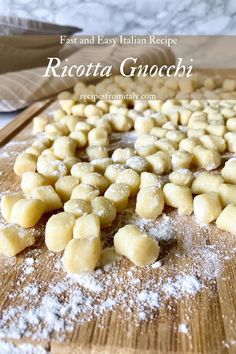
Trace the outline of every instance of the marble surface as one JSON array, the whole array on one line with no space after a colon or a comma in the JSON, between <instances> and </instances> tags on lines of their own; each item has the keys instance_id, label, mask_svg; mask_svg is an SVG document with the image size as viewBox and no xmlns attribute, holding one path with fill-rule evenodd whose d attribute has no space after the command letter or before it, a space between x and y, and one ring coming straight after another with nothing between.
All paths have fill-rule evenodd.
<instances>
[{"instance_id":1,"label":"marble surface","mask_svg":"<svg viewBox=\"0 0 236 354\"><path fill-rule=\"evenodd\" d=\"M72 0L68 1L62 0L0 0L0 14L4 13L9 15L48 21L60 24L75 25L83 29L85 34L182 34L189 35L204 34L236 34L236 0L132 0Z\"/></svg>"}]
</instances>

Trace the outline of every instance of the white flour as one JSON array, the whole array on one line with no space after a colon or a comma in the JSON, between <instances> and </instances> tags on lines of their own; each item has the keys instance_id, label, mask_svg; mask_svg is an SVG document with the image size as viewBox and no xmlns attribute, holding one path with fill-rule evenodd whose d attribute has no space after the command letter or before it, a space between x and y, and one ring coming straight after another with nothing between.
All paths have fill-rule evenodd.
<instances>
[{"instance_id":1,"label":"white flour","mask_svg":"<svg viewBox=\"0 0 236 354\"><path fill-rule=\"evenodd\" d=\"M180 325L179 323L178 330L181 334L182 333L187 334L188 332L188 327L185 323L181 323Z\"/></svg>"},{"instance_id":2,"label":"white flour","mask_svg":"<svg viewBox=\"0 0 236 354\"><path fill-rule=\"evenodd\" d=\"M29 344L21 344L17 346L13 345L15 344L5 342L0 340L0 346L1 354L47 354L48 352L41 346L37 346Z\"/></svg>"}]
</instances>

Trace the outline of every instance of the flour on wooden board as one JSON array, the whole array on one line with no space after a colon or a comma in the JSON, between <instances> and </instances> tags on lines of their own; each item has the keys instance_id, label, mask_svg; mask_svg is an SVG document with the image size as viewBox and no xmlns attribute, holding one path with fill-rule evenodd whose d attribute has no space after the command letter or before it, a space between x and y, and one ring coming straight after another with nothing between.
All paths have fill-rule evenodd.
<instances>
[{"instance_id":1,"label":"flour on wooden board","mask_svg":"<svg viewBox=\"0 0 236 354\"><path fill-rule=\"evenodd\" d=\"M121 257L111 264L93 272L79 275L64 273L60 257L50 252L45 270L49 269L53 276L50 283L37 279L32 279L34 272L40 264L41 250L37 249L27 252L27 258L18 266L19 272L16 281L17 286L14 291L7 295L13 304L19 296L22 300L20 305L13 305L2 311L0 322L0 337L3 341L6 338L19 339L23 336L36 340L49 340L52 334L61 342L65 337L65 333L73 331L77 325L88 322L96 318L100 318L100 325L102 326L102 316L110 311L116 311L118 316L126 320L132 318L137 325L140 321L154 320L159 309L167 304L171 300L174 304L186 297L193 297L199 292L205 290L210 282L214 282L221 272L222 268L222 259L235 255L235 248L224 248L224 240L222 239L212 245L207 244L203 238L200 243L194 244L193 240L196 227L207 236L211 231L210 227L201 228L197 223L194 230L190 224L184 232L182 242L179 246L177 241L179 225L183 224L181 217L173 218L165 214L154 221L141 219L136 216L132 208L127 208L118 219L117 229L124 224L133 223L159 240L164 249L166 244L171 247L167 257L162 257L149 267L141 268L129 264L127 271L119 271L124 268L123 263L128 261ZM185 335L189 334L188 322L181 324L177 330ZM185 257L184 265L180 260ZM113 235L116 230L112 230ZM31 281L27 281L28 277Z\"/></svg>"},{"instance_id":2,"label":"flour on wooden board","mask_svg":"<svg viewBox=\"0 0 236 354\"><path fill-rule=\"evenodd\" d=\"M17 270L14 289L10 292L5 294L6 300L11 300L11 305L0 313L0 348L4 348L6 354L31 353L43 354L47 352L41 347L33 347L25 344L18 347L4 342L5 338L17 340L24 336L34 340L49 340L52 335L59 341L63 341L67 332L72 332L78 324L86 323L99 317L99 325L103 327L102 316L110 311L116 311L117 316L125 320L133 319L137 325L142 321L151 321L157 319L158 310L170 304L175 305L183 299L193 297L201 291L211 290L224 268L224 262L230 260L235 256L236 248L228 246L223 237L209 244L209 236L211 232L211 227L197 225L192 218L189 223L183 217L164 214L155 221L139 218L134 212L134 208L130 207L117 215L117 222L115 227L104 231L105 242L111 242L113 236L118 229L128 223L135 224L142 230L147 232L159 242L161 247L160 258L152 265L143 269L136 267L120 256L115 262L88 274L70 275L64 273L59 255L47 252L47 262L42 258L42 249L24 251L26 256L23 262L16 264L16 258L9 260L5 259L1 265L1 271L9 272ZM114 133L113 142L108 148L113 150L121 145L128 146L133 146L136 136L135 131L126 133ZM2 150L2 158L12 159L18 154L17 150L22 142L9 143L6 149ZM53 275L50 283L34 276L42 260L46 271ZM189 336L188 316L175 330ZM178 233L181 224L183 227L180 238ZM234 341L229 341L224 346L233 345ZM196 235L202 235L196 243ZM228 233L225 238L230 239Z\"/></svg>"}]
</instances>

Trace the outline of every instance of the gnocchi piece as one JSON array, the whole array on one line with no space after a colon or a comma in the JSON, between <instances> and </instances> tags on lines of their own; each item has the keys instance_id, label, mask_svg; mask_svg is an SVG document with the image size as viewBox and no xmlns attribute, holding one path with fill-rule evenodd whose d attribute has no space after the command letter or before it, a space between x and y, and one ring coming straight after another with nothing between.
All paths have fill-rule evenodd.
<instances>
[{"instance_id":1,"label":"gnocchi piece","mask_svg":"<svg viewBox=\"0 0 236 354\"><path fill-rule=\"evenodd\" d=\"M71 199L64 204L64 209L65 211L74 215L77 217L79 217L85 214L87 214L91 213L91 203L88 201L80 199Z\"/></svg>"},{"instance_id":2,"label":"gnocchi piece","mask_svg":"<svg viewBox=\"0 0 236 354\"><path fill-rule=\"evenodd\" d=\"M223 107L221 110L221 114L226 118L227 118L227 119L235 116L235 111L229 107L225 106L227 107ZM227 95L226 96L227 98Z\"/></svg>"},{"instance_id":3,"label":"gnocchi piece","mask_svg":"<svg viewBox=\"0 0 236 354\"><path fill-rule=\"evenodd\" d=\"M34 141L32 144L32 146L37 148L41 150L42 151L47 148L51 147L52 145L52 141L44 135Z\"/></svg>"},{"instance_id":4,"label":"gnocchi piece","mask_svg":"<svg viewBox=\"0 0 236 354\"><path fill-rule=\"evenodd\" d=\"M236 118L231 118L227 120L226 125L226 126L229 131L236 132Z\"/></svg>"},{"instance_id":5,"label":"gnocchi piece","mask_svg":"<svg viewBox=\"0 0 236 354\"><path fill-rule=\"evenodd\" d=\"M178 127L177 126L177 125L170 121L166 122L165 124L163 124L162 128L169 130L173 130L176 131Z\"/></svg>"},{"instance_id":6,"label":"gnocchi piece","mask_svg":"<svg viewBox=\"0 0 236 354\"><path fill-rule=\"evenodd\" d=\"M12 257L24 250L26 248L32 246L35 242L35 238L33 234L29 231L21 228L20 226L16 225L0 225L0 252L5 255L11 257Z\"/></svg>"},{"instance_id":7,"label":"gnocchi piece","mask_svg":"<svg viewBox=\"0 0 236 354\"><path fill-rule=\"evenodd\" d=\"M137 193L139 188L140 183L140 179L139 174L131 169L125 169L125 170L120 172L117 177L116 180L116 182L117 184L122 183L127 184L130 190L130 197L134 197Z\"/></svg>"},{"instance_id":8,"label":"gnocchi piece","mask_svg":"<svg viewBox=\"0 0 236 354\"><path fill-rule=\"evenodd\" d=\"M97 121L95 126L97 127L95 128L99 128L104 130L107 131L108 134L111 134L112 132L112 128L108 121L104 118L103 120L102 118Z\"/></svg>"},{"instance_id":9,"label":"gnocchi piece","mask_svg":"<svg viewBox=\"0 0 236 354\"><path fill-rule=\"evenodd\" d=\"M131 157L126 161L126 165L130 168L137 172L137 173L141 173L147 171L149 168L149 164L147 160L143 157L138 156L135 156Z\"/></svg>"},{"instance_id":10,"label":"gnocchi piece","mask_svg":"<svg viewBox=\"0 0 236 354\"><path fill-rule=\"evenodd\" d=\"M155 114L152 110L151 116L154 120L155 121L155 125L160 128L161 126L162 128L163 124L167 123L167 117L163 114L160 112L155 112ZM145 112L144 113L145 115Z\"/></svg>"},{"instance_id":11,"label":"gnocchi piece","mask_svg":"<svg viewBox=\"0 0 236 354\"><path fill-rule=\"evenodd\" d=\"M96 127L89 131L88 135L88 139L89 145L103 146L107 146L109 143L108 135L107 131L102 128L100 128Z\"/></svg>"},{"instance_id":12,"label":"gnocchi piece","mask_svg":"<svg viewBox=\"0 0 236 354\"><path fill-rule=\"evenodd\" d=\"M94 173L90 173L83 176L81 178L82 183L87 184L94 186L98 188L101 194L102 194L105 192L109 185L110 184L107 178L103 176L103 175L96 172L92 172Z\"/></svg>"},{"instance_id":13,"label":"gnocchi piece","mask_svg":"<svg viewBox=\"0 0 236 354\"><path fill-rule=\"evenodd\" d=\"M194 148L198 145L199 145L199 139L195 137L190 137L192 138L187 138L182 140L179 145L179 149L182 150L186 151L190 153L192 153Z\"/></svg>"},{"instance_id":14,"label":"gnocchi piece","mask_svg":"<svg viewBox=\"0 0 236 354\"><path fill-rule=\"evenodd\" d=\"M97 172L103 174L104 174L107 167L113 163L112 159L110 158L102 158L100 159L96 159L91 161L91 163L95 168L95 172Z\"/></svg>"},{"instance_id":15,"label":"gnocchi piece","mask_svg":"<svg viewBox=\"0 0 236 354\"><path fill-rule=\"evenodd\" d=\"M66 114L70 115L72 112L72 107L74 106L75 102L75 101L71 99L61 98L60 97L59 102L62 108L66 113Z\"/></svg>"},{"instance_id":16,"label":"gnocchi piece","mask_svg":"<svg viewBox=\"0 0 236 354\"><path fill-rule=\"evenodd\" d=\"M80 162L71 167L71 175L75 177L77 177L81 179L84 176L90 173L95 172L95 168L93 164L86 162Z\"/></svg>"},{"instance_id":17,"label":"gnocchi piece","mask_svg":"<svg viewBox=\"0 0 236 354\"><path fill-rule=\"evenodd\" d=\"M71 196L72 192L76 186L78 186L80 182L79 178L74 176L62 176L64 177L60 177L55 184L55 189L60 198L62 202L65 202L69 200Z\"/></svg>"},{"instance_id":18,"label":"gnocchi piece","mask_svg":"<svg viewBox=\"0 0 236 354\"><path fill-rule=\"evenodd\" d=\"M151 135L147 134L141 134L143 135L139 135L136 140L134 146L137 151L138 147L142 147L151 145L155 145L155 144L158 140L156 136Z\"/></svg>"},{"instance_id":19,"label":"gnocchi piece","mask_svg":"<svg viewBox=\"0 0 236 354\"><path fill-rule=\"evenodd\" d=\"M30 172L26 172L22 175L21 184L21 188L24 193L29 193L35 188L40 186L44 186L48 184L48 182L47 178L39 173L28 171Z\"/></svg>"},{"instance_id":20,"label":"gnocchi piece","mask_svg":"<svg viewBox=\"0 0 236 354\"><path fill-rule=\"evenodd\" d=\"M128 117L124 115L117 113L119 114L111 114L110 118L110 122L113 130L115 131L122 132L126 132L130 130L133 126L133 120Z\"/></svg>"},{"instance_id":21,"label":"gnocchi piece","mask_svg":"<svg viewBox=\"0 0 236 354\"><path fill-rule=\"evenodd\" d=\"M52 137L54 136L56 138L63 135L67 135L69 132L68 128L67 127L64 123L58 122L54 123L48 124L45 126L45 134L46 132L48 137Z\"/></svg>"},{"instance_id":22,"label":"gnocchi piece","mask_svg":"<svg viewBox=\"0 0 236 354\"><path fill-rule=\"evenodd\" d=\"M100 238L101 231L100 228L100 220L98 216L94 214L88 214L80 217L75 221L75 224L73 230L73 237L76 238L84 238L91 237L91 236Z\"/></svg>"},{"instance_id":23,"label":"gnocchi piece","mask_svg":"<svg viewBox=\"0 0 236 354\"><path fill-rule=\"evenodd\" d=\"M188 169L177 169L170 174L169 177L170 182L180 186L185 186L190 187L193 179L193 173Z\"/></svg>"},{"instance_id":24,"label":"gnocchi piece","mask_svg":"<svg viewBox=\"0 0 236 354\"><path fill-rule=\"evenodd\" d=\"M206 134L206 130L204 129L194 129L188 128L187 133L188 138L199 138L201 136Z\"/></svg>"},{"instance_id":25,"label":"gnocchi piece","mask_svg":"<svg viewBox=\"0 0 236 354\"><path fill-rule=\"evenodd\" d=\"M171 159L172 164L172 168L173 170L182 169L187 169L190 167L192 160L192 154L186 151L177 151L173 152Z\"/></svg>"},{"instance_id":26,"label":"gnocchi piece","mask_svg":"<svg viewBox=\"0 0 236 354\"><path fill-rule=\"evenodd\" d=\"M164 186L163 190L166 204L169 206L173 207L178 209L178 213L181 215L191 215L191 214L193 210L193 200L192 193L190 188L185 186L179 186L172 183L168 183Z\"/></svg>"},{"instance_id":27,"label":"gnocchi piece","mask_svg":"<svg viewBox=\"0 0 236 354\"><path fill-rule=\"evenodd\" d=\"M198 223L201 224L208 224L217 219L217 218L220 214L222 210L221 204L217 193L215 192L208 192L203 194L202 194L195 197L193 203L194 214Z\"/></svg>"},{"instance_id":28,"label":"gnocchi piece","mask_svg":"<svg viewBox=\"0 0 236 354\"><path fill-rule=\"evenodd\" d=\"M42 136L34 141L32 144L32 147L34 147L38 149L38 151L39 151L43 152L42 151L47 148L50 148L52 144L52 141L45 135Z\"/></svg>"},{"instance_id":29,"label":"gnocchi piece","mask_svg":"<svg viewBox=\"0 0 236 354\"><path fill-rule=\"evenodd\" d=\"M82 148L86 146L87 144L87 135L84 131L76 130L74 131L72 131L69 136L72 139L76 142L76 147L78 148Z\"/></svg>"},{"instance_id":30,"label":"gnocchi piece","mask_svg":"<svg viewBox=\"0 0 236 354\"><path fill-rule=\"evenodd\" d=\"M127 160L135 155L134 149L130 148L117 148L113 153L111 157L115 164L116 163L125 164Z\"/></svg>"},{"instance_id":31,"label":"gnocchi piece","mask_svg":"<svg viewBox=\"0 0 236 354\"><path fill-rule=\"evenodd\" d=\"M209 134L221 137L225 137L224 136L227 130L226 129L225 125L217 125L209 124L206 129L206 130Z\"/></svg>"},{"instance_id":32,"label":"gnocchi piece","mask_svg":"<svg viewBox=\"0 0 236 354\"><path fill-rule=\"evenodd\" d=\"M85 117L84 114L84 112L85 104L81 103L82 104L77 104L73 105L73 106L71 110L72 115L81 117Z\"/></svg>"},{"instance_id":33,"label":"gnocchi piece","mask_svg":"<svg viewBox=\"0 0 236 354\"><path fill-rule=\"evenodd\" d=\"M170 158L168 152L164 151L159 151L152 155L146 156L146 158L150 165L153 172L161 175L169 172L171 168L171 163Z\"/></svg>"},{"instance_id":34,"label":"gnocchi piece","mask_svg":"<svg viewBox=\"0 0 236 354\"><path fill-rule=\"evenodd\" d=\"M75 222L75 217L73 214L66 212L61 212L57 214L50 217L46 224L45 233L45 241L47 248L51 251L55 252L59 252L63 251L69 242L73 237L73 229Z\"/></svg>"},{"instance_id":35,"label":"gnocchi piece","mask_svg":"<svg viewBox=\"0 0 236 354\"><path fill-rule=\"evenodd\" d=\"M215 83L213 78L206 78L204 81L204 86L209 90L214 90L215 88Z\"/></svg>"},{"instance_id":36,"label":"gnocchi piece","mask_svg":"<svg viewBox=\"0 0 236 354\"><path fill-rule=\"evenodd\" d=\"M229 132L224 135L224 139L225 139L228 151L231 152L235 153L236 151L236 132Z\"/></svg>"},{"instance_id":37,"label":"gnocchi piece","mask_svg":"<svg viewBox=\"0 0 236 354\"><path fill-rule=\"evenodd\" d=\"M48 118L45 116L38 116L33 119L33 134L43 133L41 132L43 132L45 127L48 123Z\"/></svg>"},{"instance_id":38,"label":"gnocchi piece","mask_svg":"<svg viewBox=\"0 0 236 354\"><path fill-rule=\"evenodd\" d=\"M155 123L154 119L153 119L149 116L138 116L135 120L134 127L135 131L140 134L146 134L150 132L153 127L154 129Z\"/></svg>"},{"instance_id":39,"label":"gnocchi piece","mask_svg":"<svg viewBox=\"0 0 236 354\"><path fill-rule=\"evenodd\" d=\"M156 145L155 145L157 141L157 137L156 137L152 135L145 134L138 136L138 138L136 140L134 145L135 149L136 150L138 155L143 156L147 156L155 153L158 149Z\"/></svg>"},{"instance_id":40,"label":"gnocchi piece","mask_svg":"<svg viewBox=\"0 0 236 354\"><path fill-rule=\"evenodd\" d=\"M90 201L96 197L99 196L100 192L98 188L92 185L81 183L81 184L74 188L71 195L71 199L81 199L86 201Z\"/></svg>"},{"instance_id":41,"label":"gnocchi piece","mask_svg":"<svg viewBox=\"0 0 236 354\"><path fill-rule=\"evenodd\" d=\"M203 168L209 171L215 169L219 167L221 163L221 156L218 151L217 151L213 149L207 149L202 146L198 145L193 150L193 163L199 167Z\"/></svg>"},{"instance_id":42,"label":"gnocchi piece","mask_svg":"<svg viewBox=\"0 0 236 354\"><path fill-rule=\"evenodd\" d=\"M97 116L99 117L103 115L103 113L101 109L92 104L90 104L84 107L84 112L83 112L85 116L86 117L88 118L92 116Z\"/></svg>"},{"instance_id":43,"label":"gnocchi piece","mask_svg":"<svg viewBox=\"0 0 236 354\"><path fill-rule=\"evenodd\" d=\"M156 174L149 172L142 172L140 176L140 189L143 188L153 186L157 188L161 188L162 187L162 183L160 177L159 178Z\"/></svg>"},{"instance_id":44,"label":"gnocchi piece","mask_svg":"<svg viewBox=\"0 0 236 354\"><path fill-rule=\"evenodd\" d=\"M118 212L119 212L127 208L128 204L129 197L130 193L130 190L128 185L123 183L119 183L119 184L114 183L109 186L104 195L105 197L113 202L117 211Z\"/></svg>"},{"instance_id":45,"label":"gnocchi piece","mask_svg":"<svg viewBox=\"0 0 236 354\"><path fill-rule=\"evenodd\" d=\"M92 237L80 238L72 239L67 245L62 259L63 265L66 271L70 273L92 272L95 268L101 256L102 251L100 238L91 236Z\"/></svg>"},{"instance_id":46,"label":"gnocchi piece","mask_svg":"<svg viewBox=\"0 0 236 354\"><path fill-rule=\"evenodd\" d=\"M226 206L220 214L217 219L216 222L217 227L225 231L227 231L235 235L236 235L236 222L235 224L236 216L236 206L231 204L227 206Z\"/></svg>"},{"instance_id":47,"label":"gnocchi piece","mask_svg":"<svg viewBox=\"0 0 236 354\"><path fill-rule=\"evenodd\" d=\"M112 221L116 218L116 209L113 202L106 198L107 197L100 197L102 196L94 198L91 202L92 208L92 212L98 216L100 220L101 228L105 228L111 225Z\"/></svg>"},{"instance_id":48,"label":"gnocchi piece","mask_svg":"<svg viewBox=\"0 0 236 354\"><path fill-rule=\"evenodd\" d=\"M59 121L63 118L65 117L65 113L60 107L54 114L54 119L55 121Z\"/></svg>"},{"instance_id":49,"label":"gnocchi piece","mask_svg":"<svg viewBox=\"0 0 236 354\"><path fill-rule=\"evenodd\" d=\"M91 145L86 150L86 152L88 156L89 161L96 160L94 159L108 158L109 156L107 147L103 146Z\"/></svg>"},{"instance_id":50,"label":"gnocchi piece","mask_svg":"<svg viewBox=\"0 0 236 354\"><path fill-rule=\"evenodd\" d=\"M74 157L77 145L76 141L70 137L64 136L60 137L59 137L54 141L53 148L55 156L61 159L64 159L68 157Z\"/></svg>"},{"instance_id":51,"label":"gnocchi piece","mask_svg":"<svg viewBox=\"0 0 236 354\"><path fill-rule=\"evenodd\" d=\"M207 128L208 124L208 122L201 119L198 120L196 119L189 121L188 128L195 130L205 130Z\"/></svg>"},{"instance_id":52,"label":"gnocchi piece","mask_svg":"<svg viewBox=\"0 0 236 354\"><path fill-rule=\"evenodd\" d=\"M41 186L33 189L30 193L31 197L35 199L38 199L42 201L44 205L44 213L45 213L62 208L62 206L63 206L60 198L52 186Z\"/></svg>"},{"instance_id":53,"label":"gnocchi piece","mask_svg":"<svg viewBox=\"0 0 236 354\"><path fill-rule=\"evenodd\" d=\"M135 210L138 215L143 218L150 219L155 219L160 215L161 215L164 208L164 197L163 193L161 189L157 189L154 185L149 187L141 188L138 193L137 195L136 208Z\"/></svg>"},{"instance_id":54,"label":"gnocchi piece","mask_svg":"<svg viewBox=\"0 0 236 354\"><path fill-rule=\"evenodd\" d=\"M10 222L13 223L17 224L25 228L27 228L35 226L42 216L44 211L44 205L42 201L38 199L21 199L17 201L16 201L13 206L11 211L10 218Z\"/></svg>"},{"instance_id":55,"label":"gnocchi piece","mask_svg":"<svg viewBox=\"0 0 236 354\"><path fill-rule=\"evenodd\" d=\"M14 164L14 168L13 168L16 175L20 176L24 173L30 171L34 172L36 171L37 157L31 153L28 153L24 152L20 154L19 154L16 159Z\"/></svg>"},{"instance_id":56,"label":"gnocchi piece","mask_svg":"<svg viewBox=\"0 0 236 354\"><path fill-rule=\"evenodd\" d=\"M82 132L88 133L93 127L92 125L87 122L83 121L79 121L76 125L75 130L78 131L84 131Z\"/></svg>"},{"instance_id":57,"label":"gnocchi piece","mask_svg":"<svg viewBox=\"0 0 236 354\"><path fill-rule=\"evenodd\" d=\"M70 98L71 98L72 95L71 94L69 91L62 91L64 92L60 92L57 96L57 99L60 100L66 100Z\"/></svg>"},{"instance_id":58,"label":"gnocchi piece","mask_svg":"<svg viewBox=\"0 0 236 354\"><path fill-rule=\"evenodd\" d=\"M159 127L155 127L151 129L150 134L158 138L164 138L166 135L168 131L169 130Z\"/></svg>"},{"instance_id":59,"label":"gnocchi piece","mask_svg":"<svg viewBox=\"0 0 236 354\"><path fill-rule=\"evenodd\" d=\"M41 149L41 151L45 149L50 147L52 145L52 141L48 138L46 137L48 136L44 135L34 141L32 144L32 146L36 147L40 149Z\"/></svg>"},{"instance_id":60,"label":"gnocchi piece","mask_svg":"<svg viewBox=\"0 0 236 354\"><path fill-rule=\"evenodd\" d=\"M134 105L134 110L140 112L144 112L147 108L148 110L148 101L144 100L135 100Z\"/></svg>"},{"instance_id":61,"label":"gnocchi piece","mask_svg":"<svg viewBox=\"0 0 236 354\"><path fill-rule=\"evenodd\" d=\"M231 92L235 91L236 87L236 83L234 79L225 79L223 82L222 89L223 87L223 91L227 91Z\"/></svg>"},{"instance_id":62,"label":"gnocchi piece","mask_svg":"<svg viewBox=\"0 0 236 354\"><path fill-rule=\"evenodd\" d=\"M62 123L66 125L70 133L74 131L77 123L78 123L79 119L79 118L73 116L67 115L68 116L64 116L60 121Z\"/></svg>"},{"instance_id":63,"label":"gnocchi piece","mask_svg":"<svg viewBox=\"0 0 236 354\"><path fill-rule=\"evenodd\" d=\"M180 78L178 82L179 88L182 93L192 93L194 90L194 83L192 79L191 78L183 77L184 78Z\"/></svg>"},{"instance_id":64,"label":"gnocchi piece","mask_svg":"<svg viewBox=\"0 0 236 354\"><path fill-rule=\"evenodd\" d=\"M75 157L69 157L65 159L64 158L63 162L66 167L69 173L70 172L71 172L72 167L79 162L80 162L80 159Z\"/></svg>"},{"instance_id":65,"label":"gnocchi piece","mask_svg":"<svg viewBox=\"0 0 236 354\"><path fill-rule=\"evenodd\" d=\"M171 142L177 147L179 145L180 141L184 139L185 137L186 139L186 133L185 133L181 131L176 131L168 130L166 134L166 138Z\"/></svg>"},{"instance_id":66,"label":"gnocchi piece","mask_svg":"<svg viewBox=\"0 0 236 354\"><path fill-rule=\"evenodd\" d=\"M226 144L224 139L218 136L208 135L203 135L203 136L199 138L199 139L203 146L207 149L215 149L219 152L221 153L225 151L226 147Z\"/></svg>"},{"instance_id":67,"label":"gnocchi piece","mask_svg":"<svg viewBox=\"0 0 236 354\"><path fill-rule=\"evenodd\" d=\"M4 219L9 223L10 221L10 217L12 209L15 203L19 200L24 198L23 193L19 192L15 193L14 193L3 195L1 199L1 213Z\"/></svg>"},{"instance_id":68,"label":"gnocchi piece","mask_svg":"<svg viewBox=\"0 0 236 354\"><path fill-rule=\"evenodd\" d=\"M37 157L39 157L41 154L43 150L38 147L34 146L31 146L27 148L24 150L24 153L29 153L35 155Z\"/></svg>"},{"instance_id":69,"label":"gnocchi piece","mask_svg":"<svg viewBox=\"0 0 236 354\"><path fill-rule=\"evenodd\" d=\"M126 169L125 165L121 164L112 164L108 166L105 171L104 176L108 179L110 183L114 183L115 182L118 175L118 174Z\"/></svg>"},{"instance_id":70,"label":"gnocchi piece","mask_svg":"<svg viewBox=\"0 0 236 354\"><path fill-rule=\"evenodd\" d=\"M96 104L97 107L101 109L104 113L108 113L109 111L109 105L106 101L102 100L99 100Z\"/></svg>"},{"instance_id":71,"label":"gnocchi piece","mask_svg":"<svg viewBox=\"0 0 236 354\"><path fill-rule=\"evenodd\" d=\"M53 151L53 147L50 147L50 148L43 150L41 155L43 156L44 155L50 155L56 159L56 158ZM40 155L39 156L40 158Z\"/></svg>"},{"instance_id":72,"label":"gnocchi piece","mask_svg":"<svg viewBox=\"0 0 236 354\"><path fill-rule=\"evenodd\" d=\"M37 171L41 174L46 177L49 183L55 183L57 179L58 179L63 176L67 175L68 171L65 164L54 156L52 155L42 155L38 158L37 165Z\"/></svg>"},{"instance_id":73,"label":"gnocchi piece","mask_svg":"<svg viewBox=\"0 0 236 354\"><path fill-rule=\"evenodd\" d=\"M190 117L192 113L190 110L182 108L180 112L179 111L180 115L180 119L179 117L180 123L180 124L184 126L188 125L188 123L190 119Z\"/></svg>"},{"instance_id":74,"label":"gnocchi piece","mask_svg":"<svg viewBox=\"0 0 236 354\"><path fill-rule=\"evenodd\" d=\"M159 139L155 144L155 145L158 149L158 150L167 152L172 153L177 149L178 145L179 144L174 144L174 143L165 138L161 138L163 139Z\"/></svg>"},{"instance_id":75,"label":"gnocchi piece","mask_svg":"<svg viewBox=\"0 0 236 354\"><path fill-rule=\"evenodd\" d=\"M219 125L223 126L225 123L224 116L222 114L218 114L214 113L216 114L212 113L214 114L208 114L207 120L210 126L211 125Z\"/></svg>"},{"instance_id":76,"label":"gnocchi piece","mask_svg":"<svg viewBox=\"0 0 236 354\"><path fill-rule=\"evenodd\" d=\"M139 156L146 157L153 154L157 152L158 149L156 145L154 144L148 144L150 145L138 146L136 147L136 151Z\"/></svg>"},{"instance_id":77,"label":"gnocchi piece","mask_svg":"<svg viewBox=\"0 0 236 354\"><path fill-rule=\"evenodd\" d=\"M156 240L146 233L142 232L139 228L134 225L129 224L121 228L117 232L114 237L114 245L116 253L117 253L126 257L137 266L143 267L151 264L155 262L159 255L160 248Z\"/></svg>"},{"instance_id":78,"label":"gnocchi piece","mask_svg":"<svg viewBox=\"0 0 236 354\"><path fill-rule=\"evenodd\" d=\"M193 194L200 194L208 192L218 192L219 186L223 183L223 179L221 175L215 175L208 172L200 172L193 181L191 188Z\"/></svg>"},{"instance_id":79,"label":"gnocchi piece","mask_svg":"<svg viewBox=\"0 0 236 354\"><path fill-rule=\"evenodd\" d=\"M224 207L230 204L232 204L236 205L236 185L228 184L224 183L219 186L218 193L222 206Z\"/></svg>"},{"instance_id":80,"label":"gnocchi piece","mask_svg":"<svg viewBox=\"0 0 236 354\"><path fill-rule=\"evenodd\" d=\"M232 184L236 184L236 160L235 158L231 158L233 159L230 159L226 162L224 167L221 171L221 175L222 175L225 182L228 183Z\"/></svg>"},{"instance_id":81,"label":"gnocchi piece","mask_svg":"<svg viewBox=\"0 0 236 354\"><path fill-rule=\"evenodd\" d=\"M120 107L118 106L112 105L109 107L109 111L112 115L113 113L121 115L128 116L128 108L120 106Z\"/></svg>"},{"instance_id":82,"label":"gnocchi piece","mask_svg":"<svg viewBox=\"0 0 236 354\"><path fill-rule=\"evenodd\" d=\"M160 100L149 100L148 102L150 107L153 111L158 111L156 112L160 113L161 107L163 102ZM160 114L161 118L162 116L166 117L164 115ZM163 122L161 125L164 124Z\"/></svg>"}]
</instances>

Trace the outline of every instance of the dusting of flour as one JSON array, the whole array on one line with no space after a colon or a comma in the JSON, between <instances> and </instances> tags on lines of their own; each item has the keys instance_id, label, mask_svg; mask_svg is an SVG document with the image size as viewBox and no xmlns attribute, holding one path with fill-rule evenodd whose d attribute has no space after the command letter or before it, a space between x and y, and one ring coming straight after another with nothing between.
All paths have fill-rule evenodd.
<instances>
[{"instance_id":1,"label":"dusting of flour","mask_svg":"<svg viewBox=\"0 0 236 354\"><path fill-rule=\"evenodd\" d=\"M152 265L144 268L136 267L125 258L119 257L113 263L93 272L79 275L64 273L60 256L47 252L48 258L46 263L42 265L40 259L45 257L43 249L28 250L27 256L20 265L16 266L19 270L17 279L15 281L17 285L12 292L7 294L7 298L11 300L11 305L1 312L0 323L0 339L10 338L18 341L22 336L28 337L32 340L49 340L52 335L59 341L64 341L67 332L71 332L79 325L100 317L99 325L103 327L103 321L107 312L114 311L124 321L132 319L137 325L141 321L151 321L158 318L158 311L166 305L175 304L183 298L193 297L200 292L211 288L222 271L222 259L226 258L231 259L235 253L235 248L224 247L224 238L213 244L209 244L209 236L211 232L211 227L200 227L192 218L190 223L186 223L183 217L178 216L175 211L167 212L154 221L141 219L136 216L132 203L129 207L117 217L115 224L105 230L103 237L104 246L109 246L116 231L125 224L131 223L135 224L159 241L161 248L160 258ZM50 283L44 279L34 277L35 270L40 268L51 273L51 279ZM178 331L182 333L188 334L188 322L179 326Z\"/></svg>"}]
</instances>

